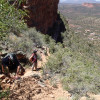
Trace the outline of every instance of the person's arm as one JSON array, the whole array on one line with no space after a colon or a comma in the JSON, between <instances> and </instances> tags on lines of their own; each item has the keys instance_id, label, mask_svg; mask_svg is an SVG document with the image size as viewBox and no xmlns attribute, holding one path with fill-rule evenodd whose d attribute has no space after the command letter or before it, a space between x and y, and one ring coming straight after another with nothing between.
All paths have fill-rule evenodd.
<instances>
[{"instance_id":1,"label":"person's arm","mask_svg":"<svg viewBox=\"0 0 100 100\"><path fill-rule=\"evenodd\" d=\"M17 65L17 70L16 75L18 75L20 71L21 67L20 64L18 67Z\"/></svg>"},{"instance_id":2,"label":"person's arm","mask_svg":"<svg viewBox=\"0 0 100 100\"><path fill-rule=\"evenodd\" d=\"M7 75L10 79L11 78L9 70L8 66L7 68L6 66L7 70Z\"/></svg>"},{"instance_id":3,"label":"person's arm","mask_svg":"<svg viewBox=\"0 0 100 100\"><path fill-rule=\"evenodd\" d=\"M33 53L29 59L29 61L32 61L32 57L34 56Z\"/></svg>"}]
</instances>

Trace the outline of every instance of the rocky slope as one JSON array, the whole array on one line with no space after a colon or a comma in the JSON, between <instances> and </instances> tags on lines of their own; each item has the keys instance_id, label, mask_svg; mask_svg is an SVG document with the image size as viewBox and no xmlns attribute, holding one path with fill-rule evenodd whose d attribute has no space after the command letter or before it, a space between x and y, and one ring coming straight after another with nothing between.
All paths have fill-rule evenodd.
<instances>
[{"instance_id":1,"label":"rocky slope","mask_svg":"<svg viewBox=\"0 0 100 100\"><path fill-rule=\"evenodd\" d=\"M24 75L20 78L16 80L11 80L3 75L0 75L0 79L2 80L1 84L1 88L3 89L7 89L10 88L10 94L8 98L10 100L72 100L72 98L73 98L71 94L66 91L62 89L62 86L59 80L59 79L55 82L57 83L53 83L53 79L50 83L50 80L46 79L42 76L41 70L36 72L31 71L31 68L26 68L26 71ZM46 62L48 56L45 56L42 52L41 57L42 55L42 61L39 61L38 64L38 68L40 67L41 69L42 64ZM88 94L88 95L91 99L92 100L93 97L94 99L95 100L99 100L100 96L98 95ZM80 98L82 99L78 99L81 100L87 100L87 98L85 97ZM0 98L1 100L5 100L5 96L4 98Z\"/></svg>"},{"instance_id":2,"label":"rocky slope","mask_svg":"<svg viewBox=\"0 0 100 100\"><path fill-rule=\"evenodd\" d=\"M2 89L6 89L10 88L10 94L8 98L10 100L15 100L13 99L18 100L48 100L46 99L51 100L65 99L69 99L71 95L66 91L63 90L61 85L60 82L58 82L55 84L51 84L49 80L44 78L42 75L41 70L40 70L36 72L31 71L31 68L26 68L25 74L18 79L16 80L11 80L3 75L0 75L0 79L2 80L1 83L1 87ZM38 68L42 68L40 67L46 62L47 58L47 56L46 56L42 53L41 52L42 61L38 61ZM3 98L4 97L0 98L2 100L4 100L5 97Z\"/></svg>"}]
</instances>

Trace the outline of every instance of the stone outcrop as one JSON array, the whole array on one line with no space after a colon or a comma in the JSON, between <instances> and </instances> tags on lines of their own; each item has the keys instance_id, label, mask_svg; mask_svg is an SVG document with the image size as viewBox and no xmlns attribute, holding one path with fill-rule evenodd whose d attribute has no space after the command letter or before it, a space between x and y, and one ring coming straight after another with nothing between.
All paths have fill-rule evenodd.
<instances>
[{"instance_id":1,"label":"stone outcrop","mask_svg":"<svg viewBox=\"0 0 100 100\"><path fill-rule=\"evenodd\" d=\"M57 12L59 0L25 0L27 1L22 4L22 8L28 10L28 17L25 17L26 21L28 26L31 27L35 26L37 29L38 30L44 33L47 33L48 29L48 28L52 27L54 23L57 19Z\"/></svg>"},{"instance_id":2,"label":"stone outcrop","mask_svg":"<svg viewBox=\"0 0 100 100\"><path fill-rule=\"evenodd\" d=\"M12 4L16 3L16 5L19 9L22 9L27 11L27 15L29 15L24 17L26 24L27 22L28 27L36 27L36 29L44 34L48 34L49 35L53 37L51 38L54 38L57 42L61 42L62 40L61 36L61 32L64 32L65 31L65 27L62 20L57 12L58 8L58 6L59 0L23 0L23 1L20 6L18 5L17 4L19 3L12 1L10 1L10 4Z\"/></svg>"},{"instance_id":3,"label":"stone outcrop","mask_svg":"<svg viewBox=\"0 0 100 100\"><path fill-rule=\"evenodd\" d=\"M23 9L27 10L28 12L28 17L25 17L26 22L29 27L36 27L36 29L44 34L47 34L51 36L58 42L62 42L61 33L61 32L65 31L65 27L62 20L61 19L58 13L57 14L59 0L25 0L27 1L23 3L21 7Z\"/></svg>"}]
</instances>

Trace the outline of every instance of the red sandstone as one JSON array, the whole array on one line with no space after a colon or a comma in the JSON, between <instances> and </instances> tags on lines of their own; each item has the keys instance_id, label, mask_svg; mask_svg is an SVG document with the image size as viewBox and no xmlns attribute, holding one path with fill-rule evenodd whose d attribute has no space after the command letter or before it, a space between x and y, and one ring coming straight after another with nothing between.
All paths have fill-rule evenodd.
<instances>
[{"instance_id":1,"label":"red sandstone","mask_svg":"<svg viewBox=\"0 0 100 100\"><path fill-rule=\"evenodd\" d=\"M57 18L57 13L59 0L24 0L26 1L22 4L22 8L28 10L28 16L30 17L25 17L27 25L30 27L35 27L39 30L44 33L47 33L48 29L48 28L52 27Z\"/></svg>"}]
</instances>

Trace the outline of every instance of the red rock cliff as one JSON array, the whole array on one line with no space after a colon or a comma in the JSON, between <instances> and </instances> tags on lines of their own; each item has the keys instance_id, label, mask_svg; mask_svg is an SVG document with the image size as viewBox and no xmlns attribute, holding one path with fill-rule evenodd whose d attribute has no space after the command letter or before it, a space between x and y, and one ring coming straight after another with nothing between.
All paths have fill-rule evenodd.
<instances>
[{"instance_id":1,"label":"red rock cliff","mask_svg":"<svg viewBox=\"0 0 100 100\"><path fill-rule=\"evenodd\" d=\"M81 5L89 8L93 8L95 6L91 3L84 3Z\"/></svg>"},{"instance_id":2,"label":"red rock cliff","mask_svg":"<svg viewBox=\"0 0 100 100\"><path fill-rule=\"evenodd\" d=\"M22 8L26 9L27 11L28 9L28 16L30 17L25 17L26 21L28 26L31 27L35 26L37 29L38 30L39 30L44 33L47 33L48 29L52 27L55 22L57 18L57 12L59 0L23 0L26 1L22 4Z\"/></svg>"},{"instance_id":3,"label":"red rock cliff","mask_svg":"<svg viewBox=\"0 0 100 100\"><path fill-rule=\"evenodd\" d=\"M100 4L98 3L83 3L82 5L89 8L100 7Z\"/></svg>"}]
</instances>

